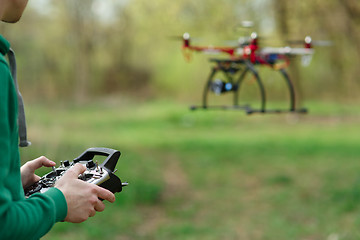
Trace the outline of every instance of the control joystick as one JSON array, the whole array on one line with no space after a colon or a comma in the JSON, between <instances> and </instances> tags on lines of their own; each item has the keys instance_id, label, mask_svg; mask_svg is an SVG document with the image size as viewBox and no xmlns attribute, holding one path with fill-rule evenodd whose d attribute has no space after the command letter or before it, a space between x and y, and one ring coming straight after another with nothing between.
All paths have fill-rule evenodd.
<instances>
[{"instance_id":1,"label":"control joystick","mask_svg":"<svg viewBox=\"0 0 360 240\"><path fill-rule=\"evenodd\" d=\"M40 180L24 190L26 197L38 192L42 193L53 187L58 179L65 174L65 172L77 163L83 164L86 168L85 172L79 175L79 179L91 183L95 184L99 186L107 189L114 193L121 192L123 186L127 186L129 184L126 182L121 182L120 178L114 174L117 171L116 166L118 160L121 154L120 151L108 148L89 148L78 157L71 162L68 160L62 161L58 168L53 167L52 171L43 176ZM102 164L98 164L98 161L94 162L94 157L99 155L107 157Z\"/></svg>"}]
</instances>

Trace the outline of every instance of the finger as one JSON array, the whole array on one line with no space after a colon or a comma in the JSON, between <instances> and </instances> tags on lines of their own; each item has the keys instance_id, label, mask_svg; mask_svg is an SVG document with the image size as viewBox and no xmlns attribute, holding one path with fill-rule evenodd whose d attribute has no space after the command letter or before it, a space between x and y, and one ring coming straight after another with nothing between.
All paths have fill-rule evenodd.
<instances>
[{"instance_id":1,"label":"finger","mask_svg":"<svg viewBox=\"0 0 360 240\"><path fill-rule=\"evenodd\" d=\"M78 163L76 164L66 171L63 177L68 178L78 178L79 174L83 174L81 173L85 172L86 168L84 165Z\"/></svg>"},{"instance_id":2,"label":"finger","mask_svg":"<svg viewBox=\"0 0 360 240\"><path fill-rule=\"evenodd\" d=\"M49 158L44 157L44 159L42 161L42 166L48 167L52 167L56 165L56 163L55 162L48 159Z\"/></svg>"},{"instance_id":3,"label":"finger","mask_svg":"<svg viewBox=\"0 0 360 240\"><path fill-rule=\"evenodd\" d=\"M106 200L110 202L114 202L115 200L115 195L110 191L104 188L100 187L97 186L97 193L99 198Z\"/></svg>"},{"instance_id":4,"label":"finger","mask_svg":"<svg viewBox=\"0 0 360 240\"><path fill-rule=\"evenodd\" d=\"M89 217L91 217L95 216L96 212L95 209L92 209L90 212Z\"/></svg>"},{"instance_id":5,"label":"finger","mask_svg":"<svg viewBox=\"0 0 360 240\"><path fill-rule=\"evenodd\" d=\"M56 163L50 160L44 156L42 156L38 158L28 162L30 168L34 170L35 170L44 166L47 167L51 167L56 165Z\"/></svg>"},{"instance_id":6,"label":"finger","mask_svg":"<svg viewBox=\"0 0 360 240\"><path fill-rule=\"evenodd\" d=\"M102 201L98 200L99 201L95 204L94 209L99 212L101 212L105 209L105 205Z\"/></svg>"},{"instance_id":7,"label":"finger","mask_svg":"<svg viewBox=\"0 0 360 240\"><path fill-rule=\"evenodd\" d=\"M36 182L40 181L41 178L39 176L35 175L34 178L34 182Z\"/></svg>"}]
</instances>

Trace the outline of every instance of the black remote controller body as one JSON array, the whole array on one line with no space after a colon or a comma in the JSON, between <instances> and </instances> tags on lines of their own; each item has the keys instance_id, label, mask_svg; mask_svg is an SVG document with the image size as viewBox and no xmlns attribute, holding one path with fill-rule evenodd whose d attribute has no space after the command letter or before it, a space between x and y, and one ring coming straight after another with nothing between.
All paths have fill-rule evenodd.
<instances>
[{"instance_id":1,"label":"black remote controller body","mask_svg":"<svg viewBox=\"0 0 360 240\"><path fill-rule=\"evenodd\" d=\"M43 193L55 185L56 181L71 167L77 163L83 164L86 168L86 170L83 174L79 175L79 179L83 180L87 182L95 184L99 186L107 189L114 193L122 191L122 187L127 185L127 183L122 183L119 177L114 174L116 171L115 167L119 158L121 154L118 150L107 148L89 148L78 157L71 162L67 160L61 162L60 166L57 168L53 167L53 171L52 171L45 175L37 182L31 186L25 189L25 196L28 197L33 194L39 192ZM101 165L93 160L96 155L106 156L106 158Z\"/></svg>"}]
</instances>

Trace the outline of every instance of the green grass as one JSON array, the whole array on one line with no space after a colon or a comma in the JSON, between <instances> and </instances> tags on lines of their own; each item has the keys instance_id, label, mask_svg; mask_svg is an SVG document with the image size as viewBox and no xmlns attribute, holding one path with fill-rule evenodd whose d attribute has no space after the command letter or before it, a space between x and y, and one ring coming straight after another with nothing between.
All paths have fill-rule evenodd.
<instances>
[{"instance_id":1,"label":"green grass","mask_svg":"<svg viewBox=\"0 0 360 240\"><path fill-rule=\"evenodd\" d=\"M359 239L360 209L360 106L343 106L337 103L305 103L311 112L305 116L291 115L262 115L246 116L243 112L229 111L188 111L188 105L157 101L145 103L102 102L81 107L66 105L51 106L34 104L27 106L29 137L33 144L30 148L21 150L22 159L31 159L43 154L56 161L74 158L91 146L116 148L122 152L118 165L118 176L130 184L118 195L115 204L107 204L105 211L81 224L58 223L44 239L227 239L271 240L286 239L326 239L330 236L336 239Z\"/></svg>"}]
</instances>

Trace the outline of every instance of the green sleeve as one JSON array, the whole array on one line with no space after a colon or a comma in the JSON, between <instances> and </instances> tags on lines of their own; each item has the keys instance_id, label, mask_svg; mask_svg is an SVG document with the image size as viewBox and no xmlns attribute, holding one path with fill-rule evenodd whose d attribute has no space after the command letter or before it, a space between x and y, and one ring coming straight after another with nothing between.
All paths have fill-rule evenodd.
<instances>
[{"instance_id":1,"label":"green sleeve","mask_svg":"<svg viewBox=\"0 0 360 240\"><path fill-rule=\"evenodd\" d=\"M3 240L12 239L10 240L38 239L47 233L56 222L64 220L67 214L67 206L65 198L60 190L53 188L43 194L35 194L31 197L26 199L21 185L20 166L20 161L18 145L17 110L17 96L8 67L7 63L2 55L0 55L0 224L0 239Z\"/></svg>"},{"instance_id":2,"label":"green sleeve","mask_svg":"<svg viewBox=\"0 0 360 240\"><path fill-rule=\"evenodd\" d=\"M5 240L8 239L14 240L18 239L21 240L26 239L30 240L35 239L39 239L43 236L50 230L54 223L64 220L67 212L67 208L65 199L61 191L55 188L53 188L42 194L35 194L29 198L21 201L11 202L7 205L6 213L1 218L2 225L1 226L1 239Z\"/></svg>"}]
</instances>

